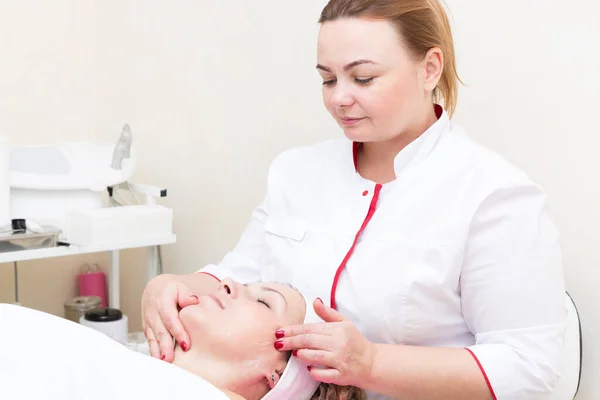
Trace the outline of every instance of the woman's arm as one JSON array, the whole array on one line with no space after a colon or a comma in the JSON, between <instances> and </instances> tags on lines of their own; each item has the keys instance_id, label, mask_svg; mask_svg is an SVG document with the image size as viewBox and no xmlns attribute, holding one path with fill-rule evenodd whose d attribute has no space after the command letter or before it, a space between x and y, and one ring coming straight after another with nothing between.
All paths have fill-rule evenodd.
<instances>
[{"instance_id":1,"label":"woman's arm","mask_svg":"<svg viewBox=\"0 0 600 400\"><path fill-rule=\"evenodd\" d=\"M458 399L471 400L493 400L492 396L479 367L473 356L465 349L431 348L399 345L375 344L374 357L370 375L361 387L366 390L405 400L435 399L452 400Z\"/></svg>"}]
</instances>

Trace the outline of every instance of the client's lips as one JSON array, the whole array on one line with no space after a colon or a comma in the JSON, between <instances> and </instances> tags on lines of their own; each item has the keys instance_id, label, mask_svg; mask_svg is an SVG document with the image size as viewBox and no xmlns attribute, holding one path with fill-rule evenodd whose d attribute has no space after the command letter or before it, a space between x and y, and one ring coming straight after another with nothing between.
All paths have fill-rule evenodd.
<instances>
[{"instance_id":1,"label":"client's lips","mask_svg":"<svg viewBox=\"0 0 600 400\"><path fill-rule=\"evenodd\" d=\"M213 294L211 294L207 296L217 303L220 307L220 308L224 309L225 308L222 301L215 295Z\"/></svg>"}]
</instances>

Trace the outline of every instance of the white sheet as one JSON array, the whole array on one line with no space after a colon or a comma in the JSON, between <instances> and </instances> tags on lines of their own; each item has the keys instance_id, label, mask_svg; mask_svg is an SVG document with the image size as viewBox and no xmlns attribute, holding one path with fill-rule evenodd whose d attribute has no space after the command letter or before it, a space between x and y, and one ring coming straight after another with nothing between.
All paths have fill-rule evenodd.
<instances>
[{"instance_id":1,"label":"white sheet","mask_svg":"<svg viewBox=\"0 0 600 400\"><path fill-rule=\"evenodd\" d=\"M227 400L227 396L206 381L176 366L128 349L101 333L65 319L31 309L7 304L0 304L0 391L10 399L19 400L122 400L143 399L147 400L186 399L204 399Z\"/></svg>"}]
</instances>

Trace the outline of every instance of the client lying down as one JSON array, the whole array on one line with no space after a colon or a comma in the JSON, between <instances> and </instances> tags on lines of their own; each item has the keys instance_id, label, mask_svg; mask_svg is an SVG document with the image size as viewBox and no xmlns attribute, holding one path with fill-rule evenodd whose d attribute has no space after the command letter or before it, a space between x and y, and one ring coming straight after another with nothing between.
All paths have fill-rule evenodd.
<instances>
[{"instance_id":1,"label":"client lying down","mask_svg":"<svg viewBox=\"0 0 600 400\"><path fill-rule=\"evenodd\" d=\"M101 333L65 319L27 308L0 303L0 386L10 399L87 400L173 399L258 400L364 399L364 394L356 388L320 384L311 377L305 365L289 354L282 354L273 348L273 334L280 326L319 321L310 304L294 288L278 283L244 285L225 279L216 293L200 298L198 304L180 310L180 318L195 345L185 353L176 345L174 360L172 364L132 351Z\"/></svg>"}]
</instances>

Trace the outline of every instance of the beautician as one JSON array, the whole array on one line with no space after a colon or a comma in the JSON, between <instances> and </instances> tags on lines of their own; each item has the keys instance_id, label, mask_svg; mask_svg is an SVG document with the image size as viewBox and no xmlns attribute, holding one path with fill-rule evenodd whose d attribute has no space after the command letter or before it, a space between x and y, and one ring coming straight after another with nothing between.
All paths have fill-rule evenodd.
<instances>
[{"instance_id":1,"label":"beautician","mask_svg":"<svg viewBox=\"0 0 600 400\"><path fill-rule=\"evenodd\" d=\"M269 171L267 192L236 247L217 265L209 265L199 273L178 276L161 275L148 284L142 299L143 325L154 356L172 360L173 337L186 348L193 346L177 317L177 308L196 303L195 295L216 289L219 280L229 276L240 281L287 281L315 299L314 308L327 323L284 327L273 333L274 346L316 366L310 372L316 380L364 388L372 399L538 399L551 392L557 378L566 321L563 274L557 230L547 215L545 192L522 172L496 154L472 141L451 119L456 104L458 85L453 42L447 16L438 0L331 0L321 13L316 67L323 80L323 103L344 131L345 138L286 151L274 160Z\"/></svg>"}]
</instances>

